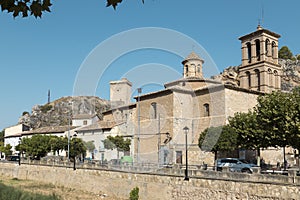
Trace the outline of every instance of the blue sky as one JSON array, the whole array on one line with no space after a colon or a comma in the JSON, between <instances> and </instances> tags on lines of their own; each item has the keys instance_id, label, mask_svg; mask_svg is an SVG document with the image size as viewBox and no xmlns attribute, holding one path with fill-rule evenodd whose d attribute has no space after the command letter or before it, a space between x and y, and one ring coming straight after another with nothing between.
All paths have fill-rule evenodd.
<instances>
[{"instance_id":1,"label":"blue sky","mask_svg":"<svg viewBox=\"0 0 300 200\"><path fill-rule=\"evenodd\" d=\"M0 67L1 80L0 129L16 124L23 111L31 111L32 106L37 104L41 105L47 103L47 92L50 88L52 100L65 96L72 96L74 83L84 60L97 45L114 35L134 28L155 27L170 29L186 35L198 42L208 53L221 72L227 66L240 64L241 57L239 36L249 33L255 30L262 12L262 6L264 11L263 27L281 34L280 46L287 45L296 54L300 53L299 21L300 17L300 0L281 1L277 0L255 0L251 1L237 0L212 0L208 1L196 0L145 0L145 5L139 0L125 0L115 11L111 8L106 8L104 0L53 1L52 12L44 14L42 19L29 18L23 19L19 17L15 19L6 13L0 13L0 56L1 60ZM180 74L182 70L181 65L182 58L169 52L158 50L144 49L123 55L112 63L101 77L94 94L108 100L109 94L109 86L108 81L119 79L137 66L149 63L156 63L169 66ZM196 48L192 45L182 50L187 54ZM165 74L159 72L159 76L163 79ZM115 51L113 47L107 51ZM145 37L143 34L138 37Z\"/></svg>"}]
</instances>

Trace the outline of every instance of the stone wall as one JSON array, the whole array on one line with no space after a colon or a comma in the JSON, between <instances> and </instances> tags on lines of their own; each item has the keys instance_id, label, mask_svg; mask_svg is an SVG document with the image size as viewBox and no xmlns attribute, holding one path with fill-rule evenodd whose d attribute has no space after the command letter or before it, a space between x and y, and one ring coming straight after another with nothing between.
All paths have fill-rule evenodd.
<instances>
[{"instance_id":1,"label":"stone wall","mask_svg":"<svg viewBox=\"0 0 300 200\"><path fill-rule=\"evenodd\" d=\"M183 181L183 170L169 169L163 169L155 174L137 173L130 173L118 171L83 169L72 170L72 168L29 165L23 165L19 166L14 164L0 163L0 174L21 179L25 179L36 180L66 187L89 191L95 193L104 192L110 196L115 196L127 199L131 190L138 185L140 192L140 200L157 200L172 199L176 200L201 199L262 199L266 200L270 199L300 199L300 177L290 176L230 173L201 170L189 172L191 176L190 181ZM166 175L172 171L173 175Z\"/></svg>"}]
</instances>

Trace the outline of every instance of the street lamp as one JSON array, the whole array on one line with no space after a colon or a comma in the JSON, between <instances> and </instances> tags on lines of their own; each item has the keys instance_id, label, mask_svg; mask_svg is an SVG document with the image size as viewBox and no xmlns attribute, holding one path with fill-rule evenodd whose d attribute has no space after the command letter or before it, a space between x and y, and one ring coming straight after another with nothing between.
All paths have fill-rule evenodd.
<instances>
[{"instance_id":1,"label":"street lamp","mask_svg":"<svg viewBox=\"0 0 300 200\"><path fill-rule=\"evenodd\" d=\"M74 134L73 137L74 141L73 146L74 160L73 170L76 170L76 136L78 135Z\"/></svg>"},{"instance_id":2,"label":"street lamp","mask_svg":"<svg viewBox=\"0 0 300 200\"><path fill-rule=\"evenodd\" d=\"M188 172L188 154L187 139L187 135L189 131L189 129L186 125L183 129L183 130L185 134L185 143L186 157L186 165L185 172L185 176L184 180L187 181L189 181Z\"/></svg>"},{"instance_id":3,"label":"street lamp","mask_svg":"<svg viewBox=\"0 0 300 200\"><path fill-rule=\"evenodd\" d=\"M69 112L68 117L68 163L70 160L70 152L69 154L70 150L70 133L71 119L71 112ZM73 107L73 102L71 102L67 105L71 105L71 109L72 109L71 111L73 111Z\"/></svg>"},{"instance_id":4,"label":"street lamp","mask_svg":"<svg viewBox=\"0 0 300 200\"><path fill-rule=\"evenodd\" d=\"M19 155L18 165L21 165L21 136L19 139L19 151L18 155Z\"/></svg>"}]
</instances>

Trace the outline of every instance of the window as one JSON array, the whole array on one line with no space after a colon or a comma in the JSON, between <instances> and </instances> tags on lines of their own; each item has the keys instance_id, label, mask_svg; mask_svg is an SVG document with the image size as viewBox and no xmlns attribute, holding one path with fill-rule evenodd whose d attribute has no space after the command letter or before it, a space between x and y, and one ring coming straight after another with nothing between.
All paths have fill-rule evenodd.
<instances>
[{"instance_id":1,"label":"window","mask_svg":"<svg viewBox=\"0 0 300 200\"><path fill-rule=\"evenodd\" d=\"M256 75L257 81L257 90L260 91L260 81L261 83L260 78L260 73L258 69L257 69L255 70L254 70Z\"/></svg>"},{"instance_id":2,"label":"window","mask_svg":"<svg viewBox=\"0 0 300 200\"><path fill-rule=\"evenodd\" d=\"M248 82L248 89L251 89L251 75L249 71L248 72L247 70L246 75Z\"/></svg>"},{"instance_id":3,"label":"window","mask_svg":"<svg viewBox=\"0 0 300 200\"><path fill-rule=\"evenodd\" d=\"M210 116L210 111L209 104L207 103L203 105L204 109L204 117L206 117Z\"/></svg>"},{"instance_id":4,"label":"window","mask_svg":"<svg viewBox=\"0 0 300 200\"><path fill-rule=\"evenodd\" d=\"M279 78L278 73L275 69L274 71L274 75L275 83L274 87L276 90L279 86Z\"/></svg>"},{"instance_id":5,"label":"window","mask_svg":"<svg viewBox=\"0 0 300 200\"><path fill-rule=\"evenodd\" d=\"M155 102L151 103L151 109L152 107L151 112L151 118L153 119L157 119L157 104L158 103Z\"/></svg>"},{"instance_id":6,"label":"window","mask_svg":"<svg viewBox=\"0 0 300 200\"><path fill-rule=\"evenodd\" d=\"M250 64L251 62L251 56L252 58L251 49L251 44L249 41L246 45L247 47L248 61Z\"/></svg>"},{"instance_id":7,"label":"window","mask_svg":"<svg viewBox=\"0 0 300 200\"><path fill-rule=\"evenodd\" d=\"M201 68L200 64L198 64L197 71L200 75L201 72Z\"/></svg>"},{"instance_id":8,"label":"window","mask_svg":"<svg viewBox=\"0 0 300 200\"><path fill-rule=\"evenodd\" d=\"M267 39L265 43L265 53L268 57L269 50L269 47L270 41Z\"/></svg>"},{"instance_id":9,"label":"window","mask_svg":"<svg viewBox=\"0 0 300 200\"><path fill-rule=\"evenodd\" d=\"M260 59L260 41L259 40L255 40L256 51L256 55L258 62Z\"/></svg>"},{"instance_id":10,"label":"window","mask_svg":"<svg viewBox=\"0 0 300 200\"><path fill-rule=\"evenodd\" d=\"M83 123L83 125L87 125L87 120L84 120Z\"/></svg>"},{"instance_id":11,"label":"window","mask_svg":"<svg viewBox=\"0 0 300 200\"><path fill-rule=\"evenodd\" d=\"M275 58L276 57L275 53L276 43L274 42L272 42L272 58Z\"/></svg>"},{"instance_id":12,"label":"window","mask_svg":"<svg viewBox=\"0 0 300 200\"><path fill-rule=\"evenodd\" d=\"M269 86L272 86L273 84L273 74L271 69L268 69L269 81Z\"/></svg>"},{"instance_id":13,"label":"window","mask_svg":"<svg viewBox=\"0 0 300 200\"><path fill-rule=\"evenodd\" d=\"M176 164L182 164L182 151L176 151Z\"/></svg>"},{"instance_id":14,"label":"window","mask_svg":"<svg viewBox=\"0 0 300 200\"><path fill-rule=\"evenodd\" d=\"M185 73L187 77L188 75L188 70L189 72L188 68L188 65L185 65Z\"/></svg>"}]
</instances>

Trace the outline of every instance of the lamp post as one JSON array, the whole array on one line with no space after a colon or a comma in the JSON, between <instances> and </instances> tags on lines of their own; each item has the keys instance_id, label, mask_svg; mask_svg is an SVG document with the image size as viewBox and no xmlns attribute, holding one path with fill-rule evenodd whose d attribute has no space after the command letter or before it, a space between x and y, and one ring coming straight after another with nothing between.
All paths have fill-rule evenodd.
<instances>
[{"instance_id":1,"label":"lamp post","mask_svg":"<svg viewBox=\"0 0 300 200\"><path fill-rule=\"evenodd\" d=\"M187 139L187 135L189 131L189 129L186 125L183 129L183 130L185 134L185 143L186 157L186 163L185 176L184 180L187 181L189 181L188 172L188 154Z\"/></svg>"},{"instance_id":2,"label":"lamp post","mask_svg":"<svg viewBox=\"0 0 300 200\"><path fill-rule=\"evenodd\" d=\"M78 135L74 134L73 137L74 141L73 146L74 160L73 170L76 170L76 136Z\"/></svg>"},{"instance_id":3,"label":"lamp post","mask_svg":"<svg viewBox=\"0 0 300 200\"><path fill-rule=\"evenodd\" d=\"M18 154L19 156L18 164L20 167L21 163L21 136L19 139L19 152Z\"/></svg>"},{"instance_id":4,"label":"lamp post","mask_svg":"<svg viewBox=\"0 0 300 200\"><path fill-rule=\"evenodd\" d=\"M71 115L72 117L71 112L69 112L68 117L68 163L70 160L70 152L69 154L70 150L70 133L71 119ZM71 108L73 112L73 102L70 102L69 105L71 105Z\"/></svg>"}]
</instances>

